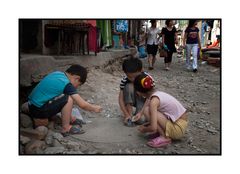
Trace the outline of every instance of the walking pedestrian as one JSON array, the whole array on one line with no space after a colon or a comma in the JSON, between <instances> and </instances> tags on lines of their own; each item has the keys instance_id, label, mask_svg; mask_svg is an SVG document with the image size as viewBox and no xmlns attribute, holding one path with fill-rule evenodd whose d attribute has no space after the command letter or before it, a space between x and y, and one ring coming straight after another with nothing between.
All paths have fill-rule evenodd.
<instances>
[{"instance_id":1,"label":"walking pedestrian","mask_svg":"<svg viewBox=\"0 0 240 174\"><path fill-rule=\"evenodd\" d=\"M154 69L154 64L156 60L156 56L158 48L160 34L160 30L156 27L156 20L151 20L150 23L151 21L151 26L147 33L147 48L148 58L149 68L147 69L151 70Z\"/></svg>"},{"instance_id":2,"label":"walking pedestrian","mask_svg":"<svg viewBox=\"0 0 240 174\"><path fill-rule=\"evenodd\" d=\"M165 26L162 30L162 38L163 48L165 48L167 52L167 53L164 59L165 66L165 70L169 70L170 69L170 65L172 61L172 56L174 52L176 52L175 44L177 44L178 43L177 38L177 34L176 29L174 25L174 20L166 20L165 25L166 23L166 28Z\"/></svg>"},{"instance_id":3,"label":"walking pedestrian","mask_svg":"<svg viewBox=\"0 0 240 174\"><path fill-rule=\"evenodd\" d=\"M189 20L189 22L188 26L185 31L183 42L183 45L186 49L186 65L188 70L192 69L191 68L190 62L191 54L192 52L193 60L192 66L193 72L197 72L198 65L197 63L198 53L198 49L202 50L201 49L201 42L200 37L199 30L197 26L198 21L193 19L191 20Z\"/></svg>"}]
</instances>

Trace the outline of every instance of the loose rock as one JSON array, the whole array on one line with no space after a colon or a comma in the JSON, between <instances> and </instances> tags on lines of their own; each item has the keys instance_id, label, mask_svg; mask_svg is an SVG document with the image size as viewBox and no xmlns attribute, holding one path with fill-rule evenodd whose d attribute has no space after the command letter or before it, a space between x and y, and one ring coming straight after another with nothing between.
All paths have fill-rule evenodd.
<instances>
[{"instance_id":1,"label":"loose rock","mask_svg":"<svg viewBox=\"0 0 240 174\"><path fill-rule=\"evenodd\" d=\"M46 147L46 145L44 141L36 140L31 140L25 147L25 154L41 154Z\"/></svg>"},{"instance_id":2,"label":"loose rock","mask_svg":"<svg viewBox=\"0 0 240 174\"><path fill-rule=\"evenodd\" d=\"M22 127L25 128L32 128L33 127L33 123L31 118L29 118L31 117L23 113L20 113L20 122Z\"/></svg>"}]
</instances>

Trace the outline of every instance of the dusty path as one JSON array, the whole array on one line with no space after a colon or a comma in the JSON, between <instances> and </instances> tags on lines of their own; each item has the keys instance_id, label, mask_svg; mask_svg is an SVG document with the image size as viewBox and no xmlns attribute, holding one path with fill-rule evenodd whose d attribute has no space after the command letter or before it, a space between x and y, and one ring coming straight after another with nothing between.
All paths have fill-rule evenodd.
<instances>
[{"instance_id":1,"label":"dusty path","mask_svg":"<svg viewBox=\"0 0 240 174\"><path fill-rule=\"evenodd\" d=\"M136 128L130 128L123 126L121 119L121 113L118 107L118 101L119 83L123 74L121 70L121 62L117 61L106 67L102 68L91 68L89 74L87 81L79 90L82 97L93 103L100 104L104 109L101 114L95 114L84 112L82 114L92 122L84 126L86 133L82 135L67 137L72 140L81 142L85 148L82 153L95 154L93 153L104 154L191 154L219 154L220 152L220 103L220 68L216 68L208 65L200 65L198 73L187 72L184 68L184 62L175 58L170 71L164 71L163 59L158 57L156 65L154 70L149 72L155 79L157 88L174 96L183 103L188 110L189 118L189 126L185 137L180 141L176 141L164 148L158 149L153 149L145 145L147 140L143 135L139 134ZM147 70L147 61L143 59L144 67Z\"/></svg>"}]
</instances>

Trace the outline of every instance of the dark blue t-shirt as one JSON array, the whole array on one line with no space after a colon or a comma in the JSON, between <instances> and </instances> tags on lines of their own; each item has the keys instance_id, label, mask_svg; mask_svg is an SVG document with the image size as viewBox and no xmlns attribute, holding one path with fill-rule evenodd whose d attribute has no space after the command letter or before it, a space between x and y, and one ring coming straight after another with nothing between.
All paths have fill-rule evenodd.
<instances>
[{"instance_id":1,"label":"dark blue t-shirt","mask_svg":"<svg viewBox=\"0 0 240 174\"><path fill-rule=\"evenodd\" d=\"M187 28L185 31L185 32L187 35L186 45L187 44L198 44L198 36L199 30L196 26L194 29L190 28Z\"/></svg>"}]
</instances>

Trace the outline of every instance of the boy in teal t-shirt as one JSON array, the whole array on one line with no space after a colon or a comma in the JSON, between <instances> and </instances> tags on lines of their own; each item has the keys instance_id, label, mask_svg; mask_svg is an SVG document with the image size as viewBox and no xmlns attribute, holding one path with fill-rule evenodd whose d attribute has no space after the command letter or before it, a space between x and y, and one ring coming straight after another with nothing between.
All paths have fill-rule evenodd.
<instances>
[{"instance_id":1,"label":"boy in teal t-shirt","mask_svg":"<svg viewBox=\"0 0 240 174\"><path fill-rule=\"evenodd\" d=\"M40 82L32 91L28 98L28 102L30 114L33 119L36 126L39 125L38 122L41 124L42 123L55 115L61 111L62 117L62 135L75 134L79 134L84 132L79 128L81 127L73 126L79 121L71 115L72 110L74 101L81 108L88 111L101 112L102 108L100 106L91 104L87 102L83 99L80 96L77 92L76 88L81 85L85 83L87 76L87 72L85 68L79 65L72 65L65 71L67 72L56 71L49 74L44 78Z\"/></svg>"}]
</instances>

